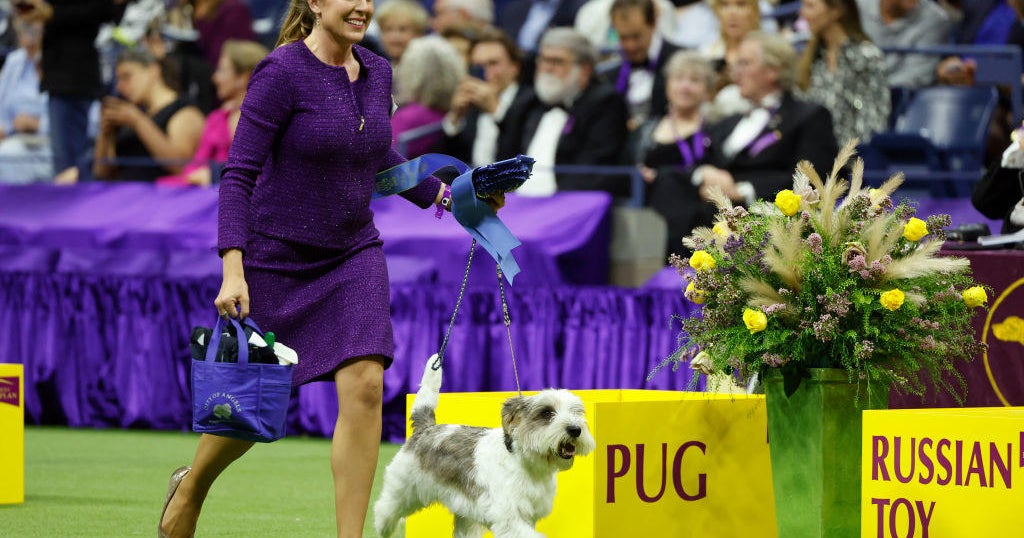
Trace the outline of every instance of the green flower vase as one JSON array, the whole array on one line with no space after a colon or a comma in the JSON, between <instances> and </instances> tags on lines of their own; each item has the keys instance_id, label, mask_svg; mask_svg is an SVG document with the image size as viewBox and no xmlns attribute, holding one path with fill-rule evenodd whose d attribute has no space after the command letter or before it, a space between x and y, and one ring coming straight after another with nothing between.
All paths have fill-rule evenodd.
<instances>
[{"instance_id":1,"label":"green flower vase","mask_svg":"<svg viewBox=\"0 0 1024 538\"><path fill-rule=\"evenodd\" d=\"M846 369L810 369L810 378L804 378L794 393L787 398L784 390L782 373L775 369L766 371L764 382L766 397L770 458L772 469L778 536L788 538L856 538L860 537L861 449L862 416L863 409L884 409L888 407L888 385L883 389L850 382Z\"/></svg>"}]
</instances>

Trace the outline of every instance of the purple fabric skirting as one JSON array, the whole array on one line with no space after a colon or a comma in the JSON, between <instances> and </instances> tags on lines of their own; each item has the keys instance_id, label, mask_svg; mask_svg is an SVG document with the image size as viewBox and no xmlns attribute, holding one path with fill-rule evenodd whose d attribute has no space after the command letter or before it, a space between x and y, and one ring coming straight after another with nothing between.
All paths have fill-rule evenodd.
<instances>
[{"instance_id":1,"label":"purple fabric skirting","mask_svg":"<svg viewBox=\"0 0 1024 538\"><path fill-rule=\"evenodd\" d=\"M35 424L64 424L76 427L109 427L189 430L190 408L188 332L194 325L210 325L213 298L221 282L216 272L200 277L95 274L59 270L60 262L49 270L39 270L59 257L42 251L0 261L0 361L25 364L26 421ZM508 291L515 353L523 390L563 387L571 389L610 388L685 389L691 378L689 370L661 370L648 381L647 376L676 348L680 325L674 316L687 315L692 307L679 292L627 290L601 287L514 288ZM391 321L395 342L394 363L385 373L384 402L384 438L401 441L405 430L405 394L415 392L427 358L438 349L457 297L457 285L392 284L391 289ZM514 391L514 373L496 285L468 289L446 353L445 391ZM289 414L289 434L332 435L338 409L334 383L312 383L296 388Z\"/></svg>"}]
</instances>

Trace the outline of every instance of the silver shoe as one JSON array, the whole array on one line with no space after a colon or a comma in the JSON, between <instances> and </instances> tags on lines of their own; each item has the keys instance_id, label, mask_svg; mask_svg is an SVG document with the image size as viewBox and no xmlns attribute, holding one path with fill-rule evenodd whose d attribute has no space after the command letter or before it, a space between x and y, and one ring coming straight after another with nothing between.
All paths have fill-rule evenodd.
<instances>
[{"instance_id":1,"label":"silver shoe","mask_svg":"<svg viewBox=\"0 0 1024 538\"><path fill-rule=\"evenodd\" d=\"M168 506L176 491L181 481L191 470L191 466L186 465L178 468L172 472L165 500L158 525L158 538L170 538L162 529L162 522Z\"/></svg>"}]
</instances>

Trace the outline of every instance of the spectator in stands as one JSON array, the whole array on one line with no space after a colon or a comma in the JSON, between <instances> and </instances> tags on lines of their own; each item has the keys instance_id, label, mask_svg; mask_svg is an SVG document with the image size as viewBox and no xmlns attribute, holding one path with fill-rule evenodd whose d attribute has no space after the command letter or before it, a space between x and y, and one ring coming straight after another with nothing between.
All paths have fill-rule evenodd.
<instances>
[{"instance_id":1,"label":"spectator in stands","mask_svg":"<svg viewBox=\"0 0 1024 538\"><path fill-rule=\"evenodd\" d=\"M733 201L748 204L759 198L772 199L777 191L791 187L793 174L798 161L807 160L818 170L827 174L838 151L829 111L820 105L800 100L791 91L795 81L796 53L788 41L779 35L755 31L744 37L733 66L733 77L743 97L758 105L748 113L730 116L708 128L709 150L705 154L704 164L696 168L690 178L692 183L698 187L701 198L707 200L709 187L717 187Z\"/></svg>"},{"instance_id":2,"label":"spectator in stands","mask_svg":"<svg viewBox=\"0 0 1024 538\"><path fill-rule=\"evenodd\" d=\"M396 148L409 159L429 152L440 151L445 137L440 123L450 109L453 97L460 81L466 74L466 64L450 44L440 36L430 35L412 40L394 72L395 96L398 106L391 121Z\"/></svg>"},{"instance_id":3,"label":"spectator in stands","mask_svg":"<svg viewBox=\"0 0 1024 538\"><path fill-rule=\"evenodd\" d=\"M180 174L160 178L158 182L164 184L208 186L219 180L221 168L227 159L229 150L240 115L240 107L245 95L250 78L255 67L268 53L268 49L256 41L227 40L223 45L220 59L212 77L221 106L208 115L195 153L190 163L186 165Z\"/></svg>"},{"instance_id":4,"label":"spectator in stands","mask_svg":"<svg viewBox=\"0 0 1024 538\"><path fill-rule=\"evenodd\" d=\"M866 143L874 133L888 129L891 104L884 68L884 58L880 50L870 41L862 28L856 0L802 0L800 15L807 23L811 36L800 61L798 83L805 99L824 105L831 113L836 140L843 143L854 137Z\"/></svg>"},{"instance_id":5,"label":"spectator in stands","mask_svg":"<svg viewBox=\"0 0 1024 538\"><path fill-rule=\"evenodd\" d=\"M200 110L186 98L182 97L165 82L161 65L153 56L141 49L128 49L120 55L116 66L117 96L108 96L103 99L100 118L100 128L94 151L93 175L98 179L113 180L153 181L168 172L177 173L182 169L182 161L193 158L204 124L204 119ZM132 162L118 163L114 160L129 158ZM139 158L153 162L138 162Z\"/></svg>"},{"instance_id":6,"label":"spectator in stands","mask_svg":"<svg viewBox=\"0 0 1024 538\"><path fill-rule=\"evenodd\" d=\"M599 77L615 85L615 90L623 96L628 106L629 116L628 126L632 131L650 116L662 116L666 111L665 78L664 67L668 60L679 48L666 41L657 31L654 0L614 0L610 8L611 23L619 38L620 60L602 67Z\"/></svg>"},{"instance_id":7,"label":"spectator in stands","mask_svg":"<svg viewBox=\"0 0 1024 538\"><path fill-rule=\"evenodd\" d=\"M392 65L396 65L401 59L402 55L410 41L425 34L429 21L429 15L421 3L413 0L390 0L377 9L374 19L380 29L380 41L385 53Z\"/></svg>"},{"instance_id":8,"label":"spectator in stands","mask_svg":"<svg viewBox=\"0 0 1024 538\"><path fill-rule=\"evenodd\" d=\"M521 50L532 53L538 49L538 41L547 29L551 28L573 26L578 11L586 0L512 0L505 8L499 18L499 27L513 38Z\"/></svg>"},{"instance_id":9,"label":"spectator in stands","mask_svg":"<svg viewBox=\"0 0 1024 538\"><path fill-rule=\"evenodd\" d=\"M709 141L705 133L703 111L713 92L716 76L711 64L700 53L693 51L678 51L672 55L665 66L667 107L667 113L651 118L637 130L635 161L641 164L642 177L647 184L645 199L650 206L665 218L668 229L667 253L685 254L681 240L696 227L710 223L697 190L688 177L707 152Z\"/></svg>"},{"instance_id":10,"label":"spectator in stands","mask_svg":"<svg viewBox=\"0 0 1024 538\"><path fill-rule=\"evenodd\" d=\"M546 32L540 43L534 80L534 95L509 110L502 125L503 134L500 141L497 159L509 158L521 153L529 155L536 160L532 177L516 192L524 195L545 196L560 190L601 190L624 196L628 194L629 182L625 177L596 174L553 174L552 167L558 165L618 165L624 162L628 135L626 103L611 85L601 82L594 76L596 52L586 37L570 28L555 28Z\"/></svg>"},{"instance_id":11,"label":"spectator in stands","mask_svg":"<svg viewBox=\"0 0 1024 538\"><path fill-rule=\"evenodd\" d=\"M469 25L476 31L492 24L495 19L495 10L491 0L434 0L432 8L434 16L431 20L431 26L435 33L441 34L446 29L453 26Z\"/></svg>"},{"instance_id":12,"label":"spectator in stands","mask_svg":"<svg viewBox=\"0 0 1024 538\"><path fill-rule=\"evenodd\" d=\"M972 205L988 218L1003 219L1002 234L1013 233L1024 228L1024 165L1024 148L1021 143L1024 138L1024 126L1020 126L1015 132L1011 143L1002 154L1000 162L992 164L983 178L976 186L972 195ZM1024 18L1024 8L1015 7L1018 13Z\"/></svg>"},{"instance_id":13,"label":"spectator in stands","mask_svg":"<svg viewBox=\"0 0 1024 538\"><path fill-rule=\"evenodd\" d=\"M25 183L53 179L52 154L47 133L48 129L46 95L40 92L38 71L41 49L42 23L13 19L13 25L18 44L17 48L8 53L0 71L0 183Z\"/></svg>"},{"instance_id":14,"label":"spectator in stands","mask_svg":"<svg viewBox=\"0 0 1024 538\"><path fill-rule=\"evenodd\" d=\"M948 44L953 23L944 9L932 0L858 0L865 34L879 47L928 47ZM932 84L935 79L935 70L939 60L938 55L912 54L885 54L885 70L889 87L916 88Z\"/></svg>"},{"instance_id":15,"label":"spectator in stands","mask_svg":"<svg viewBox=\"0 0 1024 538\"><path fill-rule=\"evenodd\" d=\"M719 32L718 22L710 2L706 0L671 0L672 9L666 14L674 27L674 32L666 37L675 44L684 48L700 48L714 41Z\"/></svg>"},{"instance_id":16,"label":"spectator in stands","mask_svg":"<svg viewBox=\"0 0 1024 538\"><path fill-rule=\"evenodd\" d=\"M742 39L749 33L759 29L761 22L760 10L758 0L711 0L711 4L718 21L719 35L718 39L699 49L712 62L718 73L713 105L708 113L713 119L748 111L752 105L740 96L739 88L733 83L730 66L734 63Z\"/></svg>"},{"instance_id":17,"label":"spectator in stands","mask_svg":"<svg viewBox=\"0 0 1024 538\"><path fill-rule=\"evenodd\" d=\"M619 38L611 23L610 11L613 0L588 0L578 11L573 25L577 31L588 37L601 56L604 51L613 50L618 46ZM668 0L655 0L656 9L657 31L665 38L677 46L677 41L681 36L677 35L673 15L674 5Z\"/></svg>"},{"instance_id":18,"label":"spectator in stands","mask_svg":"<svg viewBox=\"0 0 1024 538\"><path fill-rule=\"evenodd\" d=\"M470 52L478 36L481 29L472 24L449 25L439 33L457 52L467 65L470 63Z\"/></svg>"},{"instance_id":19,"label":"spectator in stands","mask_svg":"<svg viewBox=\"0 0 1024 538\"><path fill-rule=\"evenodd\" d=\"M481 33L471 52L472 75L466 77L460 82L453 98L451 111L445 117L444 125L447 153L475 166L485 165L495 162L502 124L509 108L533 95L527 87L518 83L522 67L522 54L513 41L499 29L495 28Z\"/></svg>"},{"instance_id":20,"label":"spectator in stands","mask_svg":"<svg viewBox=\"0 0 1024 538\"><path fill-rule=\"evenodd\" d=\"M213 69L206 61L194 40L177 40L163 34L164 22L162 17L151 21L141 42L142 46L171 72L176 75L173 87L196 104L204 114L210 113L220 104L212 80Z\"/></svg>"},{"instance_id":21,"label":"spectator in stands","mask_svg":"<svg viewBox=\"0 0 1024 538\"><path fill-rule=\"evenodd\" d=\"M26 0L17 11L17 17L27 21L44 23L40 76L40 89L48 94L48 113L54 171L60 171L76 165L86 157L89 146L89 111L94 101L105 92L100 70L99 54L94 44L100 25L106 22L119 20L125 8L124 0Z\"/></svg>"},{"instance_id":22,"label":"spectator in stands","mask_svg":"<svg viewBox=\"0 0 1024 538\"><path fill-rule=\"evenodd\" d=\"M256 40L257 38L253 29L253 20L252 15L247 4L241 0L184 0L192 9L192 25L198 33L198 45L205 55L208 65L213 66L218 63L223 44L227 39L250 40Z\"/></svg>"}]
</instances>

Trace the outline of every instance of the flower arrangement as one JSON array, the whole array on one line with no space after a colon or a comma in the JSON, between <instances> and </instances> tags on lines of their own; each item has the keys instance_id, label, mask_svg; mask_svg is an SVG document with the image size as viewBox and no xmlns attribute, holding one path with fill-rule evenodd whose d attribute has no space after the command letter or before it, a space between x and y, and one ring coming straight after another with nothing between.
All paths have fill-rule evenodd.
<instances>
[{"instance_id":1,"label":"flower arrangement","mask_svg":"<svg viewBox=\"0 0 1024 538\"><path fill-rule=\"evenodd\" d=\"M895 175L875 190L863 187L863 161L855 159L848 182L838 176L854 154L853 142L841 151L830 174L824 182L808 162L798 164L792 190L779 191L773 203L758 201L748 209L734 205L718 192L713 195L718 211L713 228L699 228L683 241L693 252L689 259L673 258L685 281L685 297L704 306L700 315L683 320L684 348L672 357L679 362L697 352L696 362L709 363L717 370L738 374L743 381L767 368L780 368L787 394L794 392L810 368L846 368L853 382L883 383L912 394L923 395L927 379L962 402L966 384L954 364L974 357L983 348L970 324L974 309L987 303L987 291L972 279L967 259L937 255L950 222L948 214L917 219L914 208L905 202L894 204L892 195L904 178Z\"/></svg>"}]
</instances>

